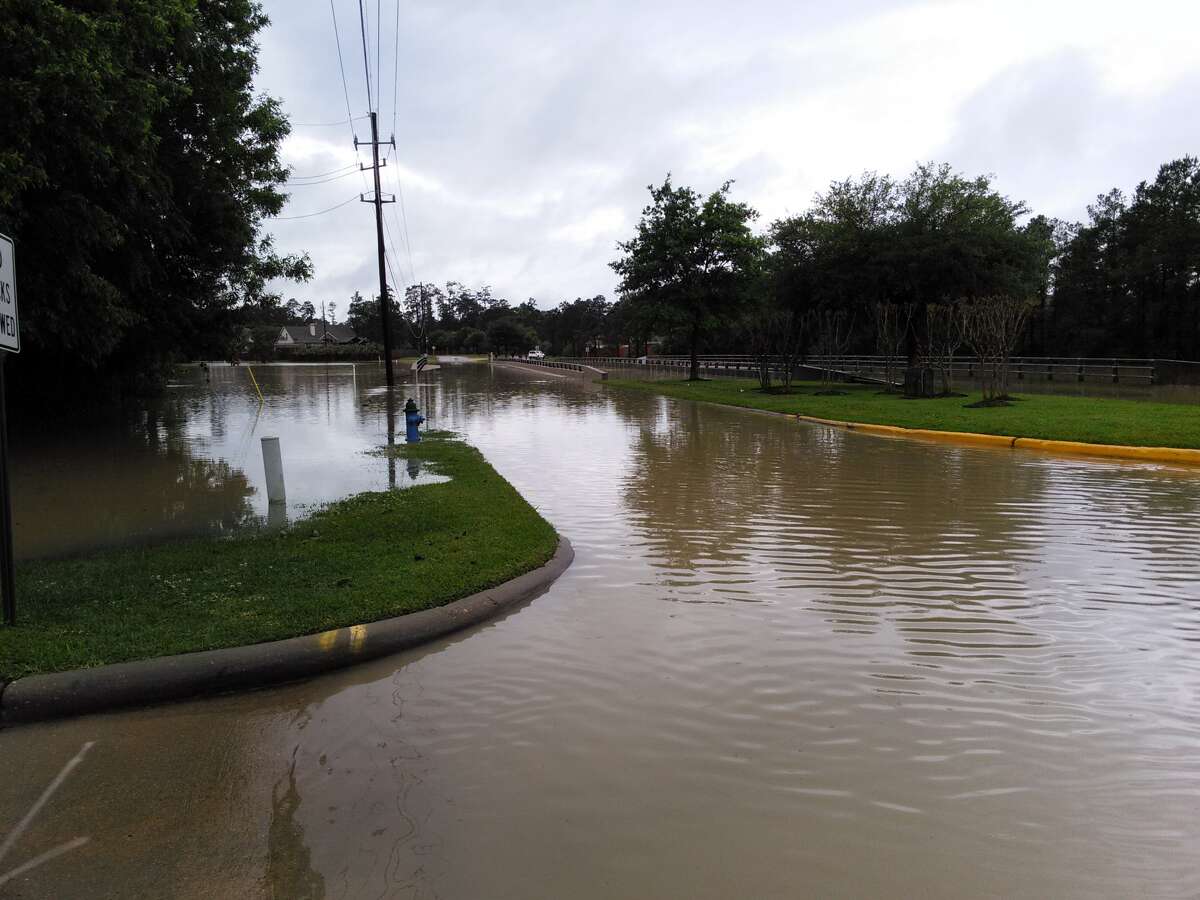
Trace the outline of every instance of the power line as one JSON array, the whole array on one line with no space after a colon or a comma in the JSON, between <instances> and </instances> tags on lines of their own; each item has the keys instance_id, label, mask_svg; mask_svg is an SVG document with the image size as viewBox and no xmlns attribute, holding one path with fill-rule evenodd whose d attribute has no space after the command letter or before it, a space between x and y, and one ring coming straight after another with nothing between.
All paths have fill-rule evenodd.
<instances>
[{"instance_id":1,"label":"power line","mask_svg":"<svg viewBox=\"0 0 1200 900\"><path fill-rule=\"evenodd\" d=\"M355 174L356 169L344 172L338 175L322 179L306 181L289 181L284 183L284 186L290 187L309 186L317 186L333 182Z\"/></svg>"},{"instance_id":2,"label":"power line","mask_svg":"<svg viewBox=\"0 0 1200 900\"><path fill-rule=\"evenodd\" d=\"M390 225L386 217L384 217L384 225L387 236L393 248L397 248L399 245L394 236ZM390 257L385 254L388 270L392 274L393 282L399 285L401 281L407 282L409 279L397 279L390 262Z\"/></svg>"},{"instance_id":3,"label":"power line","mask_svg":"<svg viewBox=\"0 0 1200 900\"><path fill-rule=\"evenodd\" d=\"M392 278L392 282L396 287L398 296L398 290L402 285L407 287L406 279L397 277L391 263L391 259L389 254L385 253L385 262L388 271ZM386 228L386 218L385 221L385 228L390 239L391 237L390 228Z\"/></svg>"},{"instance_id":4,"label":"power line","mask_svg":"<svg viewBox=\"0 0 1200 900\"><path fill-rule=\"evenodd\" d=\"M315 212L301 215L289 216L273 216L269 218L276 220L291 220L308 218L326 214L360 199L360 195L356 195L334 206Z\"/></svg>"},{"instance_id":5,"label":"power line","mask_svg":"<svg viewBox=\"0 0 1200 900\"><path fill-rule=\"evenodd\" d=\"M352 136L356 137L353 126L354 117L352 113L344 67L342 51L340 44L340 35L336 17L336 12L334 0L330 0L331 12L332 13L339 66L343 87L348 119L352 132Z\"/></svg>"},{"instance_id":6,"label":"power line","mask_svg":"<svg viewBox=\"0 0 1200 900\"><path fill-rule=\"evenodd\" d=\"M363 6L363 0L358 0L360 16L360 25L362 40L362 44L367 93L368 97L368 108L374 111L375 107L372 101L372 96L367 35L366 18Z\"/></svg>"},{"instance_id":7,"label":"power line","mask_svg":"<svg viewBox=\"0 0 1200 900\"><path fill-rule=\"evenodd\" d=\"M376 0L376 87L378 95L376 99L376 109L378 112L382 97L382 87L380 57L380 51L382 28L381 7L380 9L381 0Z\"/></svg>"},{"instance_id":8,"label":"power line","mask_svg":"<svg viewBox=\"0 0 1200 900\"><path fill-rule=\"evenodd\" d=\"M367 118L365 114L361 116L351 117L347 119L330 122L293 122L289 121L289 125L293 127L333 127L340 126L351 123L355 121Z\"/></svg>"},{"instance_id":9,"label":"power line","mask_svg":"<svg viewBox=\"0 0 1200 900\"><path fill-rule=\"evenodd\" d=\"M403 224L403 233L405 240L405 246L409 264L409 268L413 282L417 281L412 255L411 244L403 195L402 186L397 165L393 175L397 190L397 196L401 213L401 220Z\"/></svg>"},{"instance_id":10,"label":"power line","mask_svg":"<svg viewBox=\"0 0 1200 900\"><path fill-rule=\"evenodd\" d=\"M318 179L344 172L357 168L357 163L346 165L330 171L321 173L316 173L309 175L296 175L290 180L295 181Z\"/></svg>"},{"instance_id":11,"label":"power line","mask_svg":"<svg viewBox=\"0 0 1200 900\"><path fill-rule=\"evenodd\" d=\"M397 116L398 76L398 66L399 46L400 0L395 0L396 17L395 22L394 76L393 85L393 119L392 136L395 137Z\"/></svg>"}]
</instances>

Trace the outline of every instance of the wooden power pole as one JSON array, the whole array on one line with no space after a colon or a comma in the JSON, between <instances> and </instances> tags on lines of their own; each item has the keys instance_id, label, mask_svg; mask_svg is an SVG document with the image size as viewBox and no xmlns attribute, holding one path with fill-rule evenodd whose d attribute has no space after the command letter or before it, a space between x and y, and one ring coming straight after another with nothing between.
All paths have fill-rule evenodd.
<instances>
[{"instance_id":1,"label":"wooden power pole","mask_svg":"<svg viewBox=\"0 0 1200 900\"><path fill-rule=\"evenodd\" d=\"M382 207L384 203L396 202L394 198L384 199L381 189L379 150L381 143L378 137L377 112L370 112L372 139L374 194L373 199L369 200L364 196L360 196L360 201L373 203L375 207L377 238L378 269L380 289L380 310L383 338L386 384L389 389L394 388L394 377L389 296L386 275L384 232ZM390 141L382 143L395 147L394 137ZM360 143L356 136L355 141L356 150ZM366 169L360 163L360 169Z\"/></svg>"}]
</instances>

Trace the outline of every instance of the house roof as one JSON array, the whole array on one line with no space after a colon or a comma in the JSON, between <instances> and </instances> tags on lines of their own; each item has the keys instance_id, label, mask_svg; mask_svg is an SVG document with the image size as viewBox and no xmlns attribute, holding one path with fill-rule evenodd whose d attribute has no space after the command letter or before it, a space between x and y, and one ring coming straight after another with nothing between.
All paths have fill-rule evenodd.
<instances>
[{"instance_id":1,"label":"house roof","mask_svg":"<svg viewBox=\"0 0 1200 900\"><path fill-rule=\"evenodd\" d=\"M281 331L285 331L292 341L298 344L317 344L324 343L327 334L329 341L340 344L350 343L358 337L352 328L344 324L335 324L323 325L319 322L315 322L315 334L310 331L310 325L283 325Z\"/></svg>"}]
</instances>

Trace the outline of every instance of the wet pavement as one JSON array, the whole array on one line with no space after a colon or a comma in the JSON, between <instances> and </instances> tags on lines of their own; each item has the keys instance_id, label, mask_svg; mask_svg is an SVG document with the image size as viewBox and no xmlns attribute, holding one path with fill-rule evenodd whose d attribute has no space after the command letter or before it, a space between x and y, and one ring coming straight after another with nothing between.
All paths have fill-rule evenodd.
<instances>
[{"instance_id":1,"label":"wet pavement","mask_svg":"<svg viewBox=\"0 0 1200 900\"><path fill-rule=\"evenodd\" d=\"M460 429L574 544L577 562L547 594L501 619L423 649L281 689L0 732L0 834L20 818L85 741L97 742L6 857L0 873L77 836L89 842L0 887L1 897L497 897L1193 897L1200 893L1200 473L1158 466L1069 459L869 437L754 413L673 401L478 365L444 367L421 390L433 426ZM125 484L106 486L81 524L48 478L36 483L41 505L18 496L18 521L46 520L25 555L173 534L250 527L267 516L257 436L281 435L291 517L328 498L405 479L365 451L386 440L386 419L374 367L338 374L255 368L268 400L260 417L238 371L213 369L211 384L187 382L154 418L100 433L111 453L95 464L75 459L76 478ZM67 470L67 437L44 434L38 445ZM18 472L36 469L27 439Z\"/></svg>"}]
</instances>

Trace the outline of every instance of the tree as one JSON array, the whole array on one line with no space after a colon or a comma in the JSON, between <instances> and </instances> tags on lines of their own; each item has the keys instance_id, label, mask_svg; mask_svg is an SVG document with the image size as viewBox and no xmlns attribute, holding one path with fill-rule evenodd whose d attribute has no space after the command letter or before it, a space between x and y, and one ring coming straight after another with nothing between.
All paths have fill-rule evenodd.
<instances>
[{"instance_id":1,"label":"tree","mask_svg":"<svg viewBox=\"0 0 1200 900\"><path fill-rule=\"evenodd\" d=\"M603 294L589 299L578 298L572 302L561 302L557 308L556 336L559 345L566 355L577 356L585 356L590 344L602 335L605 329L605 323L609 310L609 305Z\"/></svg>"},{"instance_id":2,"label":"tree","mask_svg":"<svg viewBox=\"0 0 1200 900\"><path fill-rule=\"evenodd\" d=\"M488 342L487 335L482 331L478 329L469 328L464 330L457 341L461 350L468 353L482 353L488 350Z\"/></svg>"},{"instance_id":3,"label":"tree","mask_svg":"<svg viewBox=\"0 0 1200 900\"><path fill-rule=\"evenodd\" d=\"M691 360L689 379L699 379L698 351L701 340L717 323L735 318L762 260L763 241L752 233L749 225L758 215L749 205L729 200L730 181L705 198L690 188L673 186L669 175L660 187L650 186L651 203L645 208L633 239L617 244L624 256L610 264L621 280L620 289L634 303L642 305L654 322L683 333Z\"/></svg>"},{"instance_id":4,"label":"tree","mask_svg":"<svg viewBox=\"0 0 1200 900\"><path fill-rule=\"evenodd\" d=\"M928 349L929 304L954 305L962 298L1005 293L1029 297L1046 288L1050 260L1054 253L1053 230L1043 218L1020 226L1026 207L994 191L989 177L965 178L947 165L923 164L901 182L869 172L857 178L832 183L825 192L817 195L810 212L778 221L772 225L773 265L780 296L791 296L808 310L821 311L812 321L826 325L838 321L825 314L843 313L847 320L875 321L876 348L889 357L904 353L909 369L921 369L922 348ZM928 368L906 374L905 384L932 391ZM835 328L839 344L851 345L858 338ZM895 381L890 364L884 377ZM858 343L869 344L866 333Z\"/></svg>"},{"instance_id":5,"label":"tree","mask_svg":"<svg viewBox=\"0 0 1200 900\"><path fill-rule=\"evenodd\" d=\"M833 382L834 372L841 367L840 358L846 353L854 332L854 322L852 314L843 309L827 307L810 312L808 326L815 335L817 351L821 361L822 383Z\"/></svg>"},{"instance_id":6,"label":"tree","mask_svg":"<svg viewBox=\"0 0 1200 900\"><path fill-rule=\"evenodd\" d=\"M362 337L375 343L381 343L383 335L378 302L376 298L364 298L359 292L355 292L350 299L345 323L354 330L357 336ZM402 319L399 307L390 285L388 289L390 300L389 305L393 335L399 335Z\"/></svg>"},{"instance_id":7,"label":"tree","mask_svg":"<svg viewBox=\"0 0 1200 900\"><path fill-rule=\"evenodd\" d=\"M898 376L899 360L909 333L913 311L913 304L898 304L881 301L874 305L874 315L876 330L876 349L883 359L884 380L887 391L891 391L900 380Z\"/></svg>"},{"instance_id":8,"label":"tree","mask_svg":"<svg viewBox=\"0 0 1200 900\"><path fill-rule=\"evenodd\" d=\"M1185 157L1161 165L1154 182L1140 182L1131 197L1116 189L1102 195L1088 208L1089 223L1059 227L1046 327L1055 343L1074 354L1200 359L1200 159Z\"/></svg>"},{"instance_id":9,"label":"tree","mask_svg":"<svg viewBox=\"0 0 1200 900\"><path fill-rule=\"evenodd\" d=\"M526 352L537 343L537 335L521 323L519 319L510 315L493 322L487 329L487 339L491 346L498 352L502 354L521 354Z\"/></svg>"},{"instance_id":10,"label":"tree","mask_svg":"<svg viewBox=\"0 0 1200 900\"><path fill-rule=\"evenodd\" d=\"M961 306L962 336L978 359L984 404L991 405L1002 404L1009 400L1008 389L1011 355L1021 338L1033 305L1028 298L1010 295L996 295L967 300Z\"/></svg>"},{"instance_id":11,"label":"tree","mask_svg":"<svg viewBox=\"0 0 1200 900\"><path fill-rule=\"evenodd\" d=\"M279 158L279 147L289 128L277 101L255 93L256 34L268 23L258 4L247 0L196 3L183 0L97 0L88 3L12 0L0 21L0 226L21 248L22 292L38 301L23 307L21 366L57 370L65 359L92 372L156 371L218 332L231 336L240 328L236 306L268 295L267 282L280 277L304 279L311 273L307 258L280 257L260 231L263 219L279 212L286 198L279 188L288 175Z\"/></svg>"},{"instance_id":12,"label":"tree","mask_svg":"<svg viewBox=\"0 0 1200 900\"><path fill-rule=\"evenodd\" d=\"M435 285L416 284L406 287L404 303L404 315L407 326L415 346L423 352L427 351L429 334L434 323L434 305L440 292Z\"/></svg>"},{"instance_id":13,"label":"tree","mask_svg":"<svg viewBox=\"0 0 1200 900\"><path fill-rule=\"evenodd\" d=\"M939 374L941 383L941 393L947 396L952 395L954 390L953 373L954 358L967 337L964 332L964 316L951 304L932 304L926 306L925 312L927 320L924 330L924 343L922 354L925 364Z\"/></svg>"},{"instance_id":14,"label":"tree","mask_svg":"<svg viewBox=\"0 0 1200 900\"><path fill-rule=\"evenodd\" d=\"M743 327L750 348L754 356L761 391L774 390L772 383L775 371L779 373L782 392L789 392L807 330L806 318L794 309L779 305L764 289L747 306Z\"/></svg>"}]
</instances>

